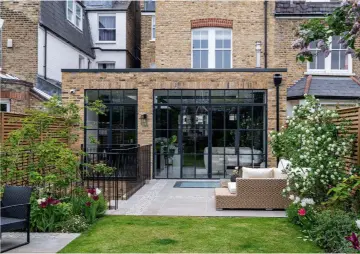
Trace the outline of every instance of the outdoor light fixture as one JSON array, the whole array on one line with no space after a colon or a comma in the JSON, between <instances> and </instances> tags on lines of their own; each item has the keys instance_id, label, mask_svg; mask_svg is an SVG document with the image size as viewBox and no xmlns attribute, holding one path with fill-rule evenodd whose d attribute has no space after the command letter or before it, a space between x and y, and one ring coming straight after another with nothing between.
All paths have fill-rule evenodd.
<instances>
[{"instance_id":1,"label":"outdoor light fixture","mask_svg":"<svg viewBox=\"0 0 360 254\"><path fill-rule=\"evenodd\" d=\"M279 109L280 103L280 86L282 82L282 75L280 74L274 74L273 79L274 84L276 88L276 131L279 132L280 128L280 107ZM277 158L277 165L279 162L279 158Z\"/></svg>"},{"instance_id":2,"label":"outdoor light fixture","mask_svg":"<svg viewBox=\"0 0 360 254\"><path fill-rule=\"evenodd\" d=\"M262 42L258 41L256 43L256 68L260 68L261 66L260 58L261 56L261 43Z\"/></svg>"},{"instance_id":3,"label":"outdoor light fixture","mask_svg":"<svg viewBox=\"0 0 360 254\"><path fill-rule=\"evenodd\" d=\"M145 113L146 114L141 114L140 116L141 122L143 126L147 126L147 114Z\"/></svg>"}]
</instances>

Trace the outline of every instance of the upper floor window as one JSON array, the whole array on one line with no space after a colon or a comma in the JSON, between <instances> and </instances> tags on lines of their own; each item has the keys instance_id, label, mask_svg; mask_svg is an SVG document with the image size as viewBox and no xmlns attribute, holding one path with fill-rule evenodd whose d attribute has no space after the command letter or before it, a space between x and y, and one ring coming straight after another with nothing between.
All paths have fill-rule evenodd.
<instances>
[{"instance_id":1,"label":"upper floor window","mask_svg":"<svg viewBox=\"0 0 360 254\"><path fill-rule=\"evenodd\" d=\"M192 29L192 68L232 68L232 30L223 28L202 28L198 29Z\"/></svg>"},{"instance_id":2,"label":"upper floor window","mask_svg":"<svg viewBox=\"0 0 360 254\"><path fill-rule=\"evenodd\" d=\"M115 62L99 62L98 65L98 69L115 69Z\"/></svg>"},{"instance_id":3,"label":"upper floor window","mask_svg":"<svg viewBox=\"0 0 360 254\"><path fill-rule=\"evenodd\" d=\"M155 6L156 8L155 4L155 0L144 0L144 10L147 11L155 11Z\"/></svg>"},{"instance_id":4,"label":"upper floor window","mask_svg":"<svg viewBox=\"0 0 360 254\"><path fill-rule=\"evenodd\" d=\"M74 0L67 0L66 3L67 8L66 6L67 12L66 10L67 15L67 19L78 28L81 30L82 30L83 24L83 10L81 5Z\"/></svg>"},{"instance_id":5,"label":"upper floor window","mask_svg":"<svg viewBox=\"0 0 360 254\"><path fill-rule=\"evenodd\" d=\"M0 112L10 112L10 100L8 99L0 99Z\"/></svg>"},{"instance_id":6,"label":"upper floor window","mask_svg":"<svg viewBox=\"0 0 360 254\"><path fill-rule=\"evenodd\" d=\"M114 15L100 15L99 18L99 41L109 41L111 42L116 41L116 16Z\"/></svg>"},{"instance_id":7,"label":"upper floor window","mask_svg":"<svg viewBox=\"0 0 360 254\"><path fill-rule=\"evenodd\" d=\"M316 42L310 43L309 47L313 55L313 61L308 63L308 72L313 73L325 73L344 74L348 74L352 73L352 60L350 54L346 54L346 49L339 42L340 36L334 36L330 38L331 41L329 51L330 49L330 53L328 57L325 57L324 52L320 51L316 46Z\"/></svg>"},{"instance_id":8,"label":"upper floor window","mask_svg":"<svg viewBox=\"0 0 360 254\"><path fill-rule=\"evenodd\" d=\"M151 39L154 40L155 40L156 36L156 17L154 14L152 17L151 33Z\"/></svg>"}]
</instances>

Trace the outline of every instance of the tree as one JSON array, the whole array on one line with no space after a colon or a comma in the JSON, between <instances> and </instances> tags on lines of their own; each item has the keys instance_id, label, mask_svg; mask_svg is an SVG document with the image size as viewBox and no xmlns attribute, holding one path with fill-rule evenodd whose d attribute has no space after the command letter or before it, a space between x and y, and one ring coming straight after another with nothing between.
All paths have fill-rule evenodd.
<instances>
[{"instance_id":1,"label":"tree","mask_svg":"<svg viewBox=\"0 0 360 254\"><path fill-rule=\"evenodd\" d=\"M296 59L302 62L307 61L313 61L313 55L309 49L310 42L315 42L317 47L324 53L326 58L330 52L329 48L330 42L330 37L335 36L341 36L339 43L345 48L347 48L346 54L350 54L354 57L360 59L360 48L356 48L356 41L360 35L360 1L354 0L343 0L340 7L336 8L333 12L325 17L326 18L311 19L300 25L296 35L298 38L293 42L292 47L301 51L296 55Z\"/></svg>"}]
</instances>

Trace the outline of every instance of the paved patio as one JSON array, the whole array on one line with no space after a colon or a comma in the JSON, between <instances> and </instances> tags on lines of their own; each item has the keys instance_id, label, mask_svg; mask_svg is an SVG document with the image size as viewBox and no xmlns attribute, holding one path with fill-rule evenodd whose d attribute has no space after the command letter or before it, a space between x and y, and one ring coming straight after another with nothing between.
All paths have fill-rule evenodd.
<instances>
[{"instance_id":1,"label":"paved patio","mask_svg":"<svg viewBox=\"0 0 360 254\"><path fill-rule=\"evenodd\" d=\"M285 211L250 210L227 210L217 211L215 208L214 188L173 188L173 187L177 180L151 180L149 184L147 184L143 187L129 199L125 201L118 201L118 210L110 210L106 213L110 215L148 215L171 216L231 216L254 217L285 217Z\"/></svg>"},{"instance_id":2,"label":"paved patio","mask_svg":"<svg viewBox=\"0 0 360 254\"><path fill-rule=\"evenodd\" d=\"M22 246L18 248L9 251L8 253L56 253L62 249L73 240L81 234L75 233L30 233L30 244ZM25 233L3 233L1 241L1 248L6 248L13 245L24 242L26 239Z\"/></svg>"}]
</instances>

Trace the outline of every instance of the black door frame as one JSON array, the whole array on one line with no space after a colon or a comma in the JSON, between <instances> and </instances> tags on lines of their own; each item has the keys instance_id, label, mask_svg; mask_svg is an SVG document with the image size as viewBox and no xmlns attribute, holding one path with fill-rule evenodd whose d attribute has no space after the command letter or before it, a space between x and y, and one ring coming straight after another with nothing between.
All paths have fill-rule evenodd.
<instances>
[{"instance_id":1,"label":"black door frame","mask_svg":"<svg viewBox=\"0 0 360 254\"><path fill-rule=\"evenodd\" d=\"M153 89L153 133L153 147L152 152L153 162L152 164L153 169L152 172L154 180L155 179L212 179L212 134L212 106L223 106L221 107L231 106L236 107L237 113L237 125L235 141L235 154L237 157L237 164L239 165L240 160L239 151L240 138L240 134L243 129L239 128L239 115L240 117L239 107L252 106L252 116L253 114L253 106L263 106L264 110L264 117L265 121L264 126L264 138L265 142L264 146L264 157L265 167L269 166L268 165L268 96L268 91L263 89ZM155 171L156 155L156 146L155 142L156 134L156 115L156 107L161 106L161 104L155 104L155 91L169 91L172 90L176 90L180 91L185 90L195 91L195 99L196 97L196 91L201 90L205 90L209 91L209 99L211 96L211 91L221 90L254 91L262 91L265 95L265 99L264 103L241 103L236 104L232 103L212 104L210 99L208 103L200 104L193 103L185 104L181 103L172 105L181 105L180 119L183 119L183 112L182 108L184 105L189 106L197 106L201 105L207 107L209 111L208 112L209 119L208 124L208 132L210 135L208 135L208 178L183 178L183 166L182 168L184 158L182 142L183 133L183 120L180 121L180 127L178 131L178 139L179 143L181 142L178 146L178 152L180 156L180 178L169 178L169 171L167 168L166 176L168 177L164 178L156 177ZM245 129L248 131L253 131L258 129ZM226 168L224 168L224 178L226 175ZM254 141L254 137L252 135L252 145ZM194 171L196 177L196 165ZM164 105L169 105L165 103Z\"/></svg>"}]
</instances>

